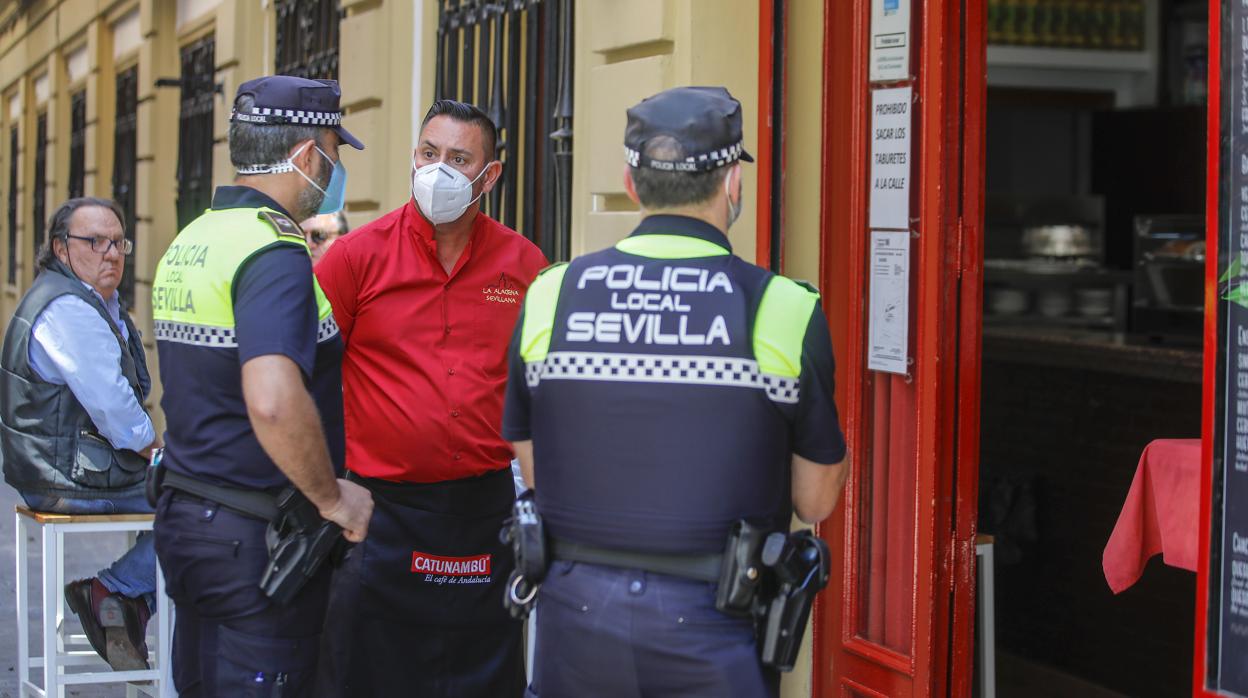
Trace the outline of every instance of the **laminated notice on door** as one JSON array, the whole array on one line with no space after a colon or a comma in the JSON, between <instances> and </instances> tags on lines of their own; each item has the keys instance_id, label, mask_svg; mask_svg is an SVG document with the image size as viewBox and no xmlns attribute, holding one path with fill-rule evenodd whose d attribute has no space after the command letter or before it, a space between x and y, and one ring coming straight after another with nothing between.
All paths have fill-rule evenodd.
<instances>
[{"instance_id":1,"label":"laminated notice on door","mask_svg":"<svg viewBox=\"0 0 1248 698\"><path fill-rule=\"evenodd\" d=\"M908 369L909 281L910 236L908 231L876 231L871 232L869 293L868 350L868 369L905 375Z\"/></svg>"},{"instance_id":2,"label":"laminated notice on door","mask_svg":"<svg viewBox=\"0 0 1248 698\"><path fill-rule=\"evenodd\" d=\"M904 230L909 228L911 124L912 87L872 90L872 103L869 217L868 227L876 229L895 229Z\"/></svg>"},{"instance_id":3,"label":"laminated notice on door","mask_svg":"<svg viewBox=\"0 0 1248 698\"><path fill-rule=\"evenodd\" d=\"M910 59L909 50L911 27L910 0L872 0L871 41L869 57L869 78L872 82L905 80L909 77Z\"/></svg>"}]
</instances>

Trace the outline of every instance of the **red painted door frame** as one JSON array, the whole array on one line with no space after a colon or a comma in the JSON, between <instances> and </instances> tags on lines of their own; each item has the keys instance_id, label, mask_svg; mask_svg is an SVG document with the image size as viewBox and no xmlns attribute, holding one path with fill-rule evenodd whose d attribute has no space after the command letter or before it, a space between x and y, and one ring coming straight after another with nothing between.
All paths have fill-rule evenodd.
<instances>
[{"instance_id":1,"label":"red painted door frame","mask_svg":"<svg viewBox=\"0 0 1248 698\"><path fill-rule=\"evenodd\" d=\"M1210 570L1211 532L1213 493L1213 455L1217 398L1218 318L1218 272L1220 218L1219 203L1221 144L1221 48L1222 10L1220 0L1209 0L1207 133L1206 158L1206 256L1204 348L1202 402L1202 428L1200 508L1192 695L1211 698L1220 694L1206 690L1206 670L1208 658L1208 592L1211 581Z\"/></svg>"},{"instance_id":2,"label":"red painted door frame","mask_svg":"<svg viewBox=\"0 0 1248 698\"><path fill-rule=\"evenodd\" d=\"M986 6L984 0L913 0L912 84L917 98L912 125L912 206L911 301L912 382L891 384L893 392L903 396L901 411L872 414L874 383L898 380L869 374L866 368L868 141L870 95L867 74L870 0L825 0L821 285L834 343L840 355L838 394L850 447L851 474L842 508L820 528L834 551L833 580L817 606L814 632L815 696L913 696L970 695L975 597L975 527L978 477L981 298ZM902 531L912 542L912 578L899 581L914 594L907 653L896 651L864 637L860 630L861 518L873 506L863 480L875 431L887 425L891 442L913 466L913 532Z\"/></svg>"}]
</instances>

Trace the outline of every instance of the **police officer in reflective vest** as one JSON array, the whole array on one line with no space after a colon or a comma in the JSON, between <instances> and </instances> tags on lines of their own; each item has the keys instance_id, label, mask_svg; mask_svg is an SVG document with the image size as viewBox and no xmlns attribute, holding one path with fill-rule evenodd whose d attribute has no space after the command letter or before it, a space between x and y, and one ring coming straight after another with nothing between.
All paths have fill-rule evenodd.
<instances>
[{"instance_id":1,"label":"police officer in reflective vest","mask_svg":"<svg viewBox=\"0 0 1248 698\"><path fill-rule=\"evenodd\" d=\"M370 494L342 478L344 445L340 365L342 346L330 307L313 276L307 245L296 221L341 208L346 174L337 154L341 142L361 150L364 146L341 126L338 83L279 76L251 80L238 87L229 132L230 159L238 174L234 185L216 188L211 208L184 228L159 262L153 286L153 303L167 430L155 527L155 545L176 610L173 666L175 686L181 696L309 696L328 595L330 568L324 565L289 599L277 602L259 584L271 566L265 531L292 494L302 494L320 516L341 526L347 540L363 540L373 508Z\"/></svg>"},{"instance_id":2,"label":"police officer in reflective vest","mask_svg":"<svg viewBox=\"0 0 1248 698\"><path fill-rule=\"evenodd\" d=\"M743 146L741 105L722 87L683 87L660 92L627 111L625 189L644 215L637 229L615 246L546 270L530 287L513 342L503 433L514 445L548 535L548 552L554 560L537 595L537 640L532 693L541 696L775 696L779 675L761 665L753 620L717 611L716 586L728 538L739 521L787 533L792 511L809 523L831 514L845 480L844 443L833 398L833 356L820 298L813 289L750 264L733 254L726 232L742 211L741 161L753 162Z\"/></svg>"}]
</instances>

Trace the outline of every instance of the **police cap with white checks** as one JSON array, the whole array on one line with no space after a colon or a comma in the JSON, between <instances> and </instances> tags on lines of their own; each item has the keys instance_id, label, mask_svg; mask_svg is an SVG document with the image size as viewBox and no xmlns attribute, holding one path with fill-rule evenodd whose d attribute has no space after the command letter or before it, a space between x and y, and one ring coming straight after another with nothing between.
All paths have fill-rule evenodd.
<instances>
[{"instance_id":1,"label":"police cap with white checks","mask_svg":"<svg viewBox=\"0 0 1248 698\"><path fill-rule=\"evenodd\" d=\"M340 88L337 80L316 80L290 76L279 75L260 77L246 82L239 86L235 99L235 107L231 114L231 121L268 125L306 125L330 128L338 134L343 142L359 150L364 150L364 145L341 125ZM245 111L240 111L237 105L238 98L249 94L253 100L253 106Z\"/></svg>"},{"instance_id":2,"label":"police cap with white checks","mask_svg":"<svg viewBox=\"0 0 1248 698\"><path fill-rule=\"evenodd\" d=\"M626 159L631 166L681 172L702 172L733 164L739 160L754 162L752 156L744 150L741 105L724 87L678 87L663 91L644 100L628 110L624 142ZM648 141L657 136L668 136L680 143L687 157L677 160L659 160L644 155Z\"/></svg>"}]
</instances>

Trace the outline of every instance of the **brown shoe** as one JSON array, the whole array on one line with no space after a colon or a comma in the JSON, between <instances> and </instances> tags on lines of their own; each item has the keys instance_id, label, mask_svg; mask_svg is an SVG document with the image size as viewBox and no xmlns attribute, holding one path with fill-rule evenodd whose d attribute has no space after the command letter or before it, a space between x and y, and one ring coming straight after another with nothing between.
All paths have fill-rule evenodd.
<instances>
[{"instance_id":1,"label":"brown shoe","mask_svg":"<svg viewBox=\"0 0 1248 698\"><path fill-rule=\"evenodd\" d=\"M89 642L95 651L116 671L141 670L148 668L146 646L132 642L126 615L136 613L128 607L134 601L118 594L111 593L96 578L74 581L65 587L65 596L67 604L80 619Z\"/></svg>"},{"instance_id":2,"label":"brown shoe","mask_svg":"<svg viewBox=\"0 0 1248 698\"><path fill-rule=\"evenodd\" d=\"M119 596L125 628L130 644L137 649L144 660L148 660L149 652L146 643L146 629L151 616L151 610L145 598L134 598Z\"/></svg>"}]
</instances>

